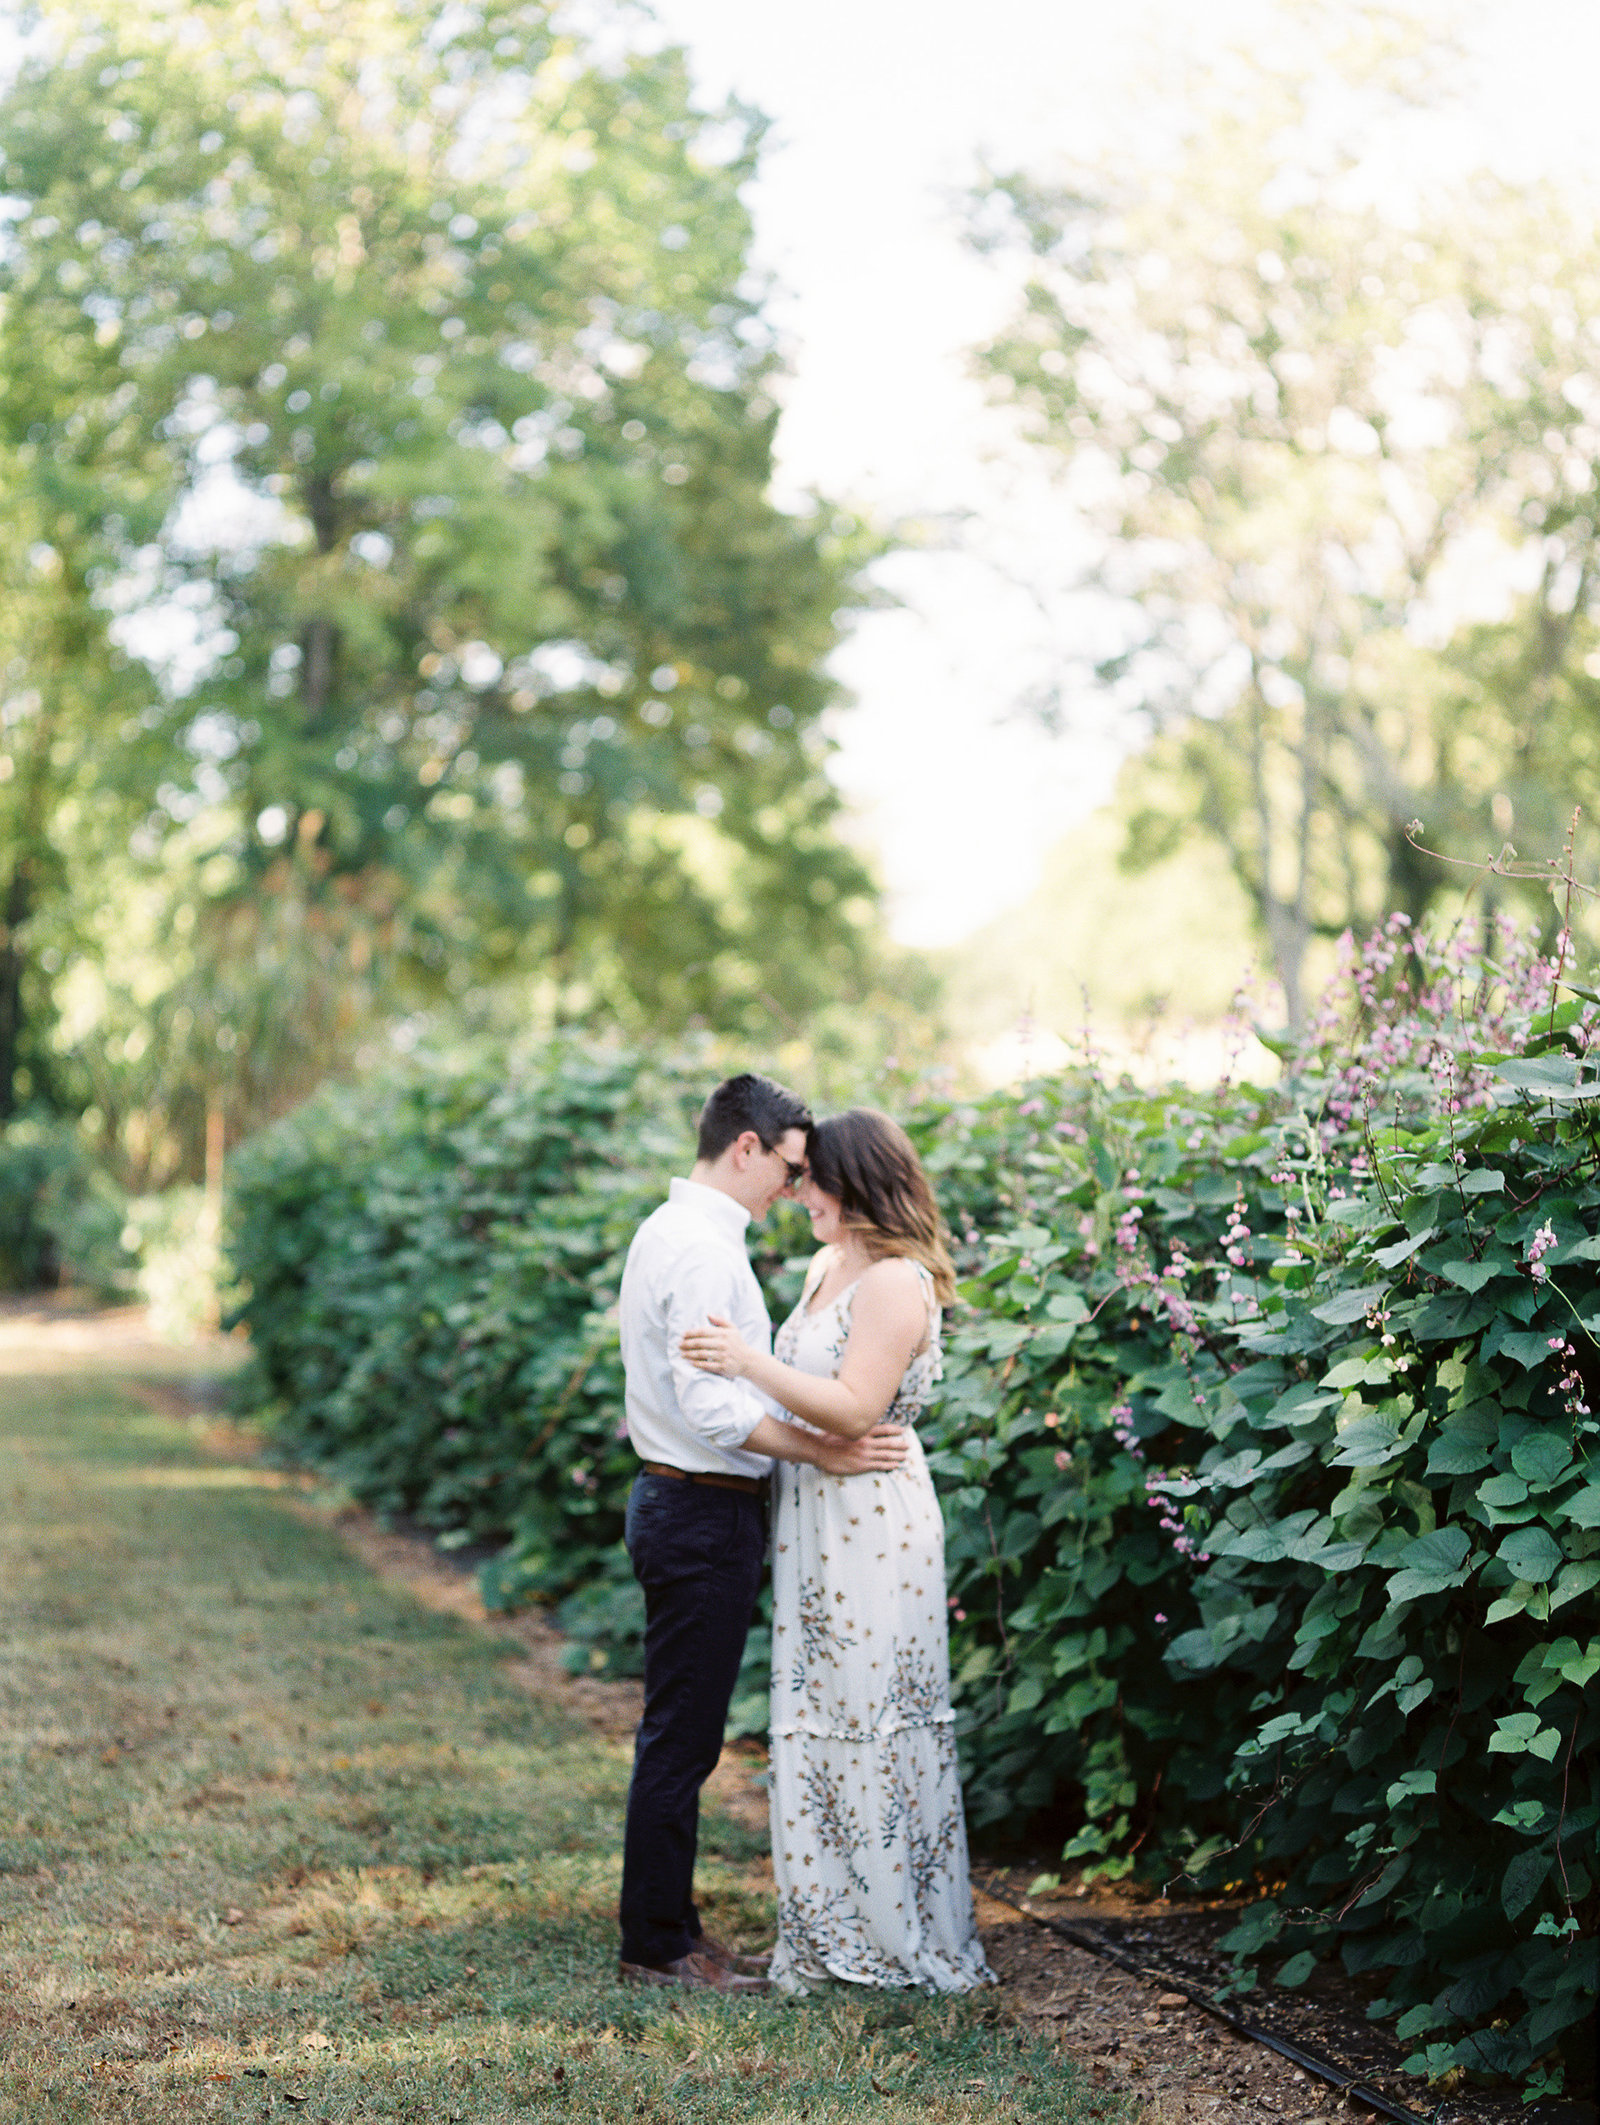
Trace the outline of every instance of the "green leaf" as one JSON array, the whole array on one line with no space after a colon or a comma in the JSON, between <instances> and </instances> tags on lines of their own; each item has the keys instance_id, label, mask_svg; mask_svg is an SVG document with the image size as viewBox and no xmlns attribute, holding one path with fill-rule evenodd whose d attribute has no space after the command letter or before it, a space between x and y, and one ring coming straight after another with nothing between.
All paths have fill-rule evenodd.
<instances>
[{"instance_id":1,"label":"green leaf","mask_svg":"<svg viewBox=\"0 0 1600 2125\"><path fill-rule=\"evenodd\" d=\"M1046 1303L1045 1312L1054 1321L1078 1325L1090 1317L1090 1308L1080 1292L1074 1288L1067 1291L1054 1293Z\"/></svg>"},{"instance_id":2,"label":"green leaf","mask_svg":"<svg viewBox=\"0 0 1600 2125\"><path fill-rule=\"evenodd\" d=\"M1437 1773L1431 1769L1409 1771L1389 1786L1386 1797L1386 1805L1391 1810L1402 1804L1405 1799L1415 1795L1431 1795L1437 1792Z\"/></svg>"},{"instance_id":3,"label":"green leaf","mask_svg":"<svg viewBox=\"0 0 1600 2125\"><path fill-rule=\"evenodd\" d=\"M1505 1176L1501 1171L1491 1168L1477 1168L1462 1174L1460 1181L1461 1191L1467 1195L1476 1195L1503 1192L1505 1187Z\"/></svg>"},{"instance_id":4,"label":"green leaf","mask_svg":"<svg viewBox=\"0 0 1600 2125\"><path fill-rule=\"evenodd\" d=\"M1465 1582L1470 1542L1468 1537L1459 1527L1440 1528L1407 1544L1399 1553L1397 1560L1401 1568L1386 1581L1385 1594L1391 1605L1434 1594Z\"/></svg>"},{"instance_id":5,"label":"green leaf","mask_svg":"<svg viewBox=\"0 0 1600 2125\"><path fill-rule=\"evenodd\" d=\"M1496 1509L1514 1508L1524 1503L1528 1495L1528 1484L1520 1475L1500 1474L1479 1485L1477 1494L1480 1502Z\"/></svg>"},{"instance_id":6,"label":"green leaf","mask_svg":"<svg viewBox=\"0 0 1600 2125\"><path fill-rule=\"evenodd\" d=\"M1575 1639L1564 1638L1545 1650L1544 1667L1558 1674L1566 1681L1580 1688L1585 1687L1595 1674L1600 1672L1600 1640L1591 1641L1586 1650L1580 1650Z\"/></svg>"},{"instance_id":7,"label":"green leaf","mask_svg":"<svg viewBox=\"0 0 1600 2125\"><path fill-rule=\"evenodd\" d=\"M1470 1538L1462 1528L1451 1526L1436 1529L1409 1542L1399 1553L1397 1561L1402 1567L1433 1573L1456 1574L1465 1566L1470 1549Z\"/></svg>"},{"instance_id":8,"label":"green leaf","mask_svg":"<svg viewBox=\"0 0 1600 2125\"><path fill-rule=\"evenodd\" d=\"M1561 1548L1545 1528L1535 1525L1515 1529L1501 1544L1496 1554L1521 1580L1541 1584L1551 1579L1565 1561Z\"/></svg>"},{"instance_id":9,"label":"green leaf","mask_svg":"<svg viewBox=\"0 0 1600 2125\"><path fill-rule=\"evenodd\" d=\"M1437 1265L1437 1273L1469 1293L1475 1293L1501 1272L1500 1266L1489 1260L1472 1260L1463 1258L1444 1261Z\"/></svg>"},{"instance_id":10,"label":"green leaf","mask_svg":"<svg viewBox=\"0 0 1600 2125\"><path fill-rule=\"evenodd\" d=\"M1583 2021L1593 2013L1593 1992L1581 1987L1563 1993L1539 2006L1529 2018L1527 2034L1530 2048L1544 2050L1561 2031Z\"/></svg>"},{"instance_id":11,"label":"green leaf","mask_svg":"<svg viewBox=\"0 0 1600 2125\"><path fill-rule=\"evenodd\" d=\"M1538 1604L1545 1599L1543 1589L1526 1580L1517 1580L1505 1595L1492 1602L1486 1614L1486 1624L1491 1625L1532 1609L1538 1614Z\"/></svg>"},{"instance_id":12,"label":"green leaf","mask_svg":"<svg viewBox=\"0 0 1600 2125\"><path fill-rule=\"evenodd\" d=\"M1529 1434L1514 1446L1511 1456L1512 1466L1517 1475L1536 1485L1546 1485L1558 1479L1572 1461L1572 1450L1567 1441L1554 1432L1543 1431Z\"/></svg>"},{"instance_id":13,"label":"green leaf","mask_svg":"<svg viewBox=\"0 0 1600 2125\"><path fill-rule=\"evenodd\" d=\"M1211 1671L1220 1663L1223 1653L1214 1634L1209 1629L1199 1628L1180 1634L1169 1643L1165 1656L1167 1662L1197 1674Z\"/></svg>"},{"instance_id":14,"label":"green leaf","mask_svg":"<svg viewBox=\"0 0 1600 2125\"><path fill-rule=\"evenodd\" d=\"M1229 1538L1220 1531L1211 1537L1213 1555L1226 1555L1248 1561L1261 1563L1276 1562L1289 1554L1289 1541L1276 1526L1253 1527Z\"/></svg>"},{"instance_id":15,"label":"green leaf","mask_svg":"<svg viewBox=\"0 0 1600 2125\"><path fill-rule=\"evenodd\" d=\"M1429 1452L1426 1471L1431 1474L1457 1475L1473 1472L1487 1464L1498 1433L1498 1415L1493 1405L1481 1402L1447 1416Z\"/></svg>"},{"instance_id":16,"label":"green leaf","mask_svg":"<svg viewBox=\"0 0 1600 2125\"><path fill-rule=\"evenodd\" d=\"M1322 1377L1320 1384L1330 1389L1347 1390L1366 1385L1384 1385L1391 1379L1391 1367L1385 1358L1353 1357L1341 1361Z\"/></svg>"},{"instance_id":17,"label":"green leaf","mask_svg":"<svg viewBox=\"0 0 1600 2125\"><path fill-rule=\"evenodd\" d=\"M1409 2040L1440 2026L1447 2017L1430 2004L1422 2004L1408 2010L1395 2024L1395 2035L1403 2040Z\"/></svg>"},{"instance_id":18,"label":"green leaf","mask_svg":"<svg viewBox=\"0 0 1600 2125\"><path fill-rule=\"evenodd\" d=\"M1542 1724L1536 1712L1519 1712L1497 1718L1495 1731L1489 1738L1487 1745L1488 1753L1525 1754L1536 1736L1540 1733Z\"/></svg>"},{"instance_id":19,"label":"green leaf","mask_svg":"<svg viewBox=\"0 0 1600 2125\"><path fill-rule=\"evenodd\" d=\"M1236 1955L1251 1955L1277 1937L1284 1925L1284 1915L1275 1902L1269 1899L1246 1909L1235 1926L1218 1940L1218 1945Z\"/></svg>"},{"instance_id":20,"label":"green leaf","mask_svg":"<svg viewBox=\"0 0 1600 2125\"><path fill-rule=\"evenodd\" d=\"M1263 1457L1260 1448L1247 1448L1222 1459L1209 1468L1202 1463L1201 1472L1208 1485L1225 1488L1240 1488L1250 1483Z\"/></svg>"},{"instance_id":21,"label":"green leaf","mask_svg":"<svg viewBox=\"0 0 1600 2125\"><path fill-rule=\"evenodd\" d=\"M1295 1987L1304 1983L1317 1967L1317 1957L1309 1951L1301 1951L1287 1960L1275 1974L1273 1982L1280 1986Z\"/></svg>"},{"instance_id":22,"label":"green leaf","mask_svg":"<svg viewBox=\"0 0 1600 2125\"><path fill-rule=\"evenodd\" d=\"M1550 1605L1554 1609L1588 1591L1600 1581L1600 1561L1589 1561L1566 1563L1551 1593Z\"/></svg>"},{"instance_id":23,"label":"green leaf","mask_svg":"<svg viewBox=\"0 0 1600 2125\"><path fill-rule=\"evenodd\" d=\"M1600 1483L1591 1481L1585 1488L1569 1497L1556 1508L1565 1518L1586 1529L1600 1527Z\"/></svg>"},{"instance_id":24,"label":"green leaf","mask_svg":"<svg viewBox=\"0 0 1600 2125\"><path fill-rule=\"evenodd\" d=\"M1575 1058L1562 1055L1514 1057L1497 1067L1492 1074L1499 1080L1520 1090L1546 1092L1571 1086L1577 1081L1579 1064Z\"/></svg>"},{"instance_id":25,"label":"green leaf","mask_svg":"<svg viewBox=\"0 0 1600 2125\"><path fill-rule=\"evenodd\" d=\"M1434 1238L1434 1228L1430 1226L1422 1232L1407 1239L1375 1250L1374 1257L1379 1266L1385 1269L1392 1269L1410 1257Z\"/></svg>"},{"instance_id":26,"label":"green leaf","mask_svg":"<svg viewBox=\"0 0 1600 2125\"><path fill-rule=\"evenodd\" d=\"M1526 1369L1532 1370L1548 1363L1552 1355L1548 1334L1533 1332L1514 1332L1503 1336L1500 1345L1501 1350Z\"/></svg>"},{"instance_id":27,"label":"green leaf","mask_svg":"<svg viewBox=\"0 0 1600 2125\"><path fill-rule=\"evenodd\" d=\"M1536 1897L1549 1873L1552 1863L1551 1852L1532 1848L1516 1854L1509 1863L1502 1879L1500 1895L1502 1907L1507 1918L1514 1922Z\"/></svg>"},{"instance_id":28,"label":"green leaf","mask_svg":"<svg viewBox=\"0 0 1600 2125\"><path fill-rule=\"evenodd\" d=\"M1335 1443L1341 1448L1330 1464L1335 1467L1368 1467L1381 1465L1404 1449L1392 1418L1376 1413L1361 1416L1337 1431Z\"/></svg>"},{"instance_id":29,"label":"green leaf","mask_svg":"<svg viewBox=\"0 0 1600 2125\"><path fill-rule=\"evenodd\" d=\"M1347 1325L1364 1318L1374 1303L1382 1298L1387 1287L1383 1285L1371 1285L1355 1289L1343 1291L1311 1310L1314 1318L1333 1325Z\"/></svg>"}]
</instances>

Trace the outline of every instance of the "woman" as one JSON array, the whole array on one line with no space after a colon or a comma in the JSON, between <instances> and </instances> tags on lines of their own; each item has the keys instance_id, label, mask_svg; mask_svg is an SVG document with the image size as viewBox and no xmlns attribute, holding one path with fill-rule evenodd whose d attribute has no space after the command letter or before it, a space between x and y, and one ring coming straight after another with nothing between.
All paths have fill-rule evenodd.
<instances>
[{"instance_id":1,"label":"woman","mask_svg":"<svg viewBox=\"0 0 1600 2125\"><path fill-rule=\"evenodd\" d=\"M796 1993L828 1977L877 1986L962 1991L993 1980L976 1934L949 1693L943 1523L921 1446L913 1431L900 1469L846 1478L787 1463L774 1472L771 1800L780 1933L770 1972L773 1985ZM771 1357L749 1347L721 1317L683 1337L683 1354L705 1369L746 1379L811 1429L857 1439L881 1422L912 1427L939 1378L941 1304L953 1296L954 1278L928 1182L906 1133L882 1113L856 1109L815 1126L807 1136L807 1176L796 1186L821 1246Z\"/></svg>"}]
</instances>

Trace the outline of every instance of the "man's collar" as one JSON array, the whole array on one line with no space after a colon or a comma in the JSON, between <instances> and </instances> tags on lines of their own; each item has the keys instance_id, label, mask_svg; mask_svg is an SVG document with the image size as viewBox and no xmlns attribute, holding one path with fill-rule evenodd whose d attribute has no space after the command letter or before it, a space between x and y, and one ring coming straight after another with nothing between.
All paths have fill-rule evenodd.
<instances>
[{"instance_id":1,"label":"man's collar","mask_svg":"<svg viewBox=\"0 0 1600 2125\"><path fill-rule=\"evenodd\" d=\"M751 1219L751 1213L731 1197L720 1190L686 1178L672 1178L669 1190L669 1201L693 1209L741 1242Z\"/></svg>"}]
</instances>

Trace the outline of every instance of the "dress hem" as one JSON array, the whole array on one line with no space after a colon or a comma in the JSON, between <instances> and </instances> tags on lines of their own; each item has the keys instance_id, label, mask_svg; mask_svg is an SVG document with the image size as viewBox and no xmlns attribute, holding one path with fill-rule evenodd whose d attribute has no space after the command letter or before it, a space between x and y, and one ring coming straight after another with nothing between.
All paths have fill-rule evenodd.
<instances>
[{"instance_id":1,"label":"dress hem","mask_svg":"<svg viewBox=\"0 0 1600 2125\"><path fill-rule=\"evenodd\" d=\"M885 1971L869 1973L834 1967L820 1956L810 1967L797 1967L792 1948L772 1970L772 1988L790 1997L805 1997L813 1987L830 1982L886 1990L915 1990L947 1997L976 1991L1000 1982L977 1943L974 1951L958 1959L936 1958L939 1968L917 1970L902 1964L891 1974Z\"/></svg>"}]
</instances>

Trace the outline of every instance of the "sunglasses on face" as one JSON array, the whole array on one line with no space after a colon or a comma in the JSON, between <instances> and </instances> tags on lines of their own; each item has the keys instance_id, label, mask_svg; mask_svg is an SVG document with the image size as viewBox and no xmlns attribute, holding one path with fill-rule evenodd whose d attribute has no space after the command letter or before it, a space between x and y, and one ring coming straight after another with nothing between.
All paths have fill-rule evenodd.
<instances>
[{"instance_id":1,"label":"sunglasses on face","mask_svg":"<svg viewBox=\"0 0 1600 2125\"><path fill-rule=\"evenodd\" d=\"M773 1155L779 1158L785 1169L786 1176L785 1187L794 1187L807 1176L808 1168L804 1162L796 1163L784 1157L774 1145L763 1146Z\"/></svg>"}]
</instances>

